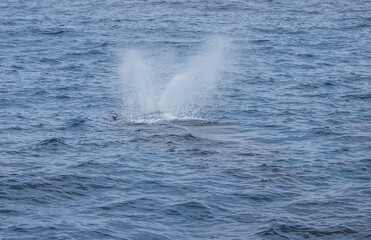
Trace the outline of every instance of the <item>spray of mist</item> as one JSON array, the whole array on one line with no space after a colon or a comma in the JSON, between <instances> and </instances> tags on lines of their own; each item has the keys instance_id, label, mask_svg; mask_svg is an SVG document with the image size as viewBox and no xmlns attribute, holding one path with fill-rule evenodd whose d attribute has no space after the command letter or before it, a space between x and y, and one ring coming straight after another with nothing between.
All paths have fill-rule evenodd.
<instances>
[{"instance_id":1,"label":"spray of mist","mask_svg":"<svg viewBox=\"0 0 371 240\"><path fill-rule=\"evenodd\" d=\"M173 76L168 79L161 79L155 78L156 70L161 63L157 61L156 65L150 63L149 59L145 58L143 53L137 50L130 50L125 53L120 69L120 73L124 92L125 115L131 118L143 116L148 116L154 113L160 113L166 118L197 117L197 113L202 110L202 107L210 101L210 98L214 92L224 68L226 64L228 43L225 39L215 38L206 43L194 56L190 56L183 68L174 73L168 73L164 76ZM168 67L168 69L176 69L176 67ZM171 64L181 64L175 62Z\"/></svg>"}]
</instances>

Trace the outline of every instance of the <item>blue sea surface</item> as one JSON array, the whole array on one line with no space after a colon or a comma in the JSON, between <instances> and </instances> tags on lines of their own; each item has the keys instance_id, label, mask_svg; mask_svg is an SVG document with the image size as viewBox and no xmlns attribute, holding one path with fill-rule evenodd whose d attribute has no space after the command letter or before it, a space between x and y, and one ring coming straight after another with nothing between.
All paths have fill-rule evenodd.
<instances>
[{"instance_id":1,"label":"blue sea surface","mask_svg":"<svg viewBox=\"0 0 371 240\"><path fill-rule=\"evenodd\" d=\"M264 1L241 0L213 1L180 0L122 1L114 0L46 1L2 0L0 4L0 239L296 239L371 239L371 2L366 0L336 1L309 0L305 1L268 0ZM183 78L169 87L167 100L155 111L147 113L141 109L151 91L162 92L175 75ZM224 40L228 54L214 57L212 47L206 53L202 50L215 38ZM186 98L196 92L205 97L202 101ZM134 49L142 55L135 60L126 54ZM186 78L198 80L201 85L187 85ZM141 84L142 74L156 87L149 87L148 81ZM171 103L173 107L169 114L158 110L165 109ZM134 88L126 88L129 82Z\"/></svg>"}]
</instances>

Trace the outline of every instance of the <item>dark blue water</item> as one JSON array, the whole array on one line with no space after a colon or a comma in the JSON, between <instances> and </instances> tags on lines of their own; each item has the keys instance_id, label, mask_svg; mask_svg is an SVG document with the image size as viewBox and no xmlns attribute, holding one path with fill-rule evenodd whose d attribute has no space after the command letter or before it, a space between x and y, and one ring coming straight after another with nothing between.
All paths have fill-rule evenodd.
<instances>
[{"instance_id":1,"label":"dark blue water","mask_svg":"<svg viewBox=\"0 0 371 240\"><path fill-rule=\"evenodd\" d=\"M370 1L223 1L113 1L34 1L6 0L0 2L0 239L371 239L371 232L371 6ZM130 64L131 58L122 57L128 49L140 49L145 66L152 66L158 82L166 82L173 73L187 69L190 74L198 66L187 67L188 62L202 51L203 46L215 35L228 40L228 63L218 68L218 78L208 90L206 101L187 104L195 111L164 117L158 112L134 115L127 105L138 100L125 86L125 76L119 75L123 64ZM182 94L201 90L196 86L186 90L179 85ZM214 64L210 56L206 62L208 67Z\"/></svg>"}]
</instances>

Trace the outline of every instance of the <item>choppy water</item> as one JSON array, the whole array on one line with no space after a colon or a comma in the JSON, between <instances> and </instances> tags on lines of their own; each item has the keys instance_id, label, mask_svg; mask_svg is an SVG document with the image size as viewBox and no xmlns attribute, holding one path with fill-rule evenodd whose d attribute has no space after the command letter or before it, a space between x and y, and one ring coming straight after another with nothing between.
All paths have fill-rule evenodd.
<instances>
[{"instance_id":1,"label":"choppy water","mask_svg":"<svg viewBox=\"0 0 371 240\"><path fill-rule=\"evenodd\" d=\"M371 239L371 233L371 136L371 73L371 27L371 2L358 0L348 1L170 1L32 1L4 0L0 5L0 238L5 239ZM229 42L227 61L210 72L204 70L217 64L211 53L198 64L191 64L195 56L203 56L202 49L215 35ZM195 83L204 79L206 73L215 74L215 79L202 87L178 84L164 96L160 94L175 75L184 72ZM158 107L150 110L144 108L139 96L147 96L155 94ZM134 49L142 55L137 62L126 54ZM198 97L187 100L187 95L198 91ZM145 83L138 74L149 73ZM140 82L132 88L126 86ZM166 108L170 113L161 113Z\"/></svg>"}]
</instances>

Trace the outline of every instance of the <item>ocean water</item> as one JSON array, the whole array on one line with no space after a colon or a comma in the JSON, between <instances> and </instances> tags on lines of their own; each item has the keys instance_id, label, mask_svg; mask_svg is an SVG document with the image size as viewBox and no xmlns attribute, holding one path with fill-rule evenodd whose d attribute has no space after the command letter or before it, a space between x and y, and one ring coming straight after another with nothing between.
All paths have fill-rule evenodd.
<instances>
[{"instance_id":1,"label":"ocean water","mask_svg":"<svg viewBox=\"0 0 371 240\"><path fill-rule=\"evenodd\" d=\"M219 1L169 0L147 1L47 0L43 1L3 0L0 4L0 239L302 239L371 239L371 2L360 0L344 1L283 1L279 0L263 1L237 0Z\"/></svg>"}]
</instances>

